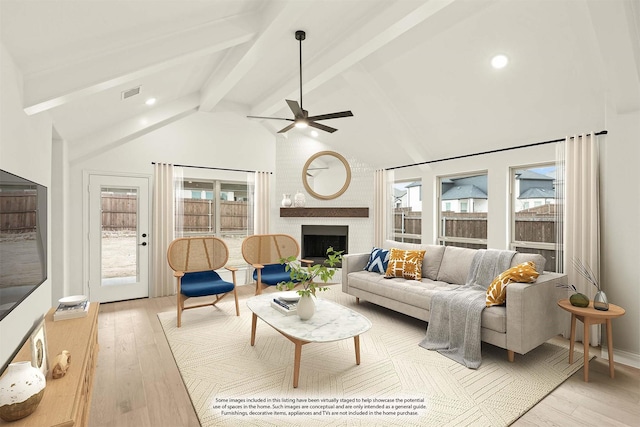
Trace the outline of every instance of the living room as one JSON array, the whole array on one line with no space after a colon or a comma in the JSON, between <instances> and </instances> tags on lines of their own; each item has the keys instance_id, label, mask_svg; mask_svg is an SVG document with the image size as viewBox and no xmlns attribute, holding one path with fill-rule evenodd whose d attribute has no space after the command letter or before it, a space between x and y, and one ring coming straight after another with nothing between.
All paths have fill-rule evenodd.
<instances>
[{"instance_id":1,"label":"living room","mask_svg":"<svg viewBox=\"0 0 640 427\"><path fill-rule=\"evenodd\" d=\"M488 248L509 249L510 238L509 168L554 163L557 159L555 144L513 148L590 132L608 131L599 137L600 171L600 278L610 302L625 307L626 315L612 322L615 363L640 369L640 300L634 266L640 261L633 247L639 235L640 203L630 170L640 158L640 64L637 1L578 1L466 2L379 1L327 2L321 7L308 2L238 2L234 8L220 1L167 3L144 15L149 5L94 2L91 10L71 1L24 2L3 0L0 9L2 22L0 168L49 188L48 279L0 322L1 360L7 362L37 319L64 296L90 293L87 281L90 257L85 237L88 225L87 180L92 173L152 179L154 162L271 173L269 232L299 236L305 224L344 225L344 220L280 217L281 195L305 192L301 177L302 166L315 153L329 149L346 157L352 171L350 186L338 199L322 200L306 195L306 207L369 207L369 218L350 219L349 253L369 252L374 244L374 175L378 170L505 149L509 150L396 169L394 180L422 182L422 243L435 244L438 238L437 208L438 178L480 172L487 174L490 196L486 243ZM276 133L288 122L250 119L246 115L290 117L285 99L298 99L301 84L309 115L344 110L352 110L355 116L327 122L339 132L314 136L295 129L283 134ZM511 62L501 71L487 65L494 50L506 50ZM302 81L298 80L299 45L293 32L306 29ZM216 179L245 180L244 172L216 171ZM141 94L122 103L120 93L141 84ZM156 106L135 105L154 95L159 99ZM175 79L163 71L186 65ZM591 350L599 358L606 357L606 348ZM269 58L255 63L252 55ZM155 25L168 26L165 34ZM218 20L225 25L205 25Z\"/></svg>"}]
</instances>

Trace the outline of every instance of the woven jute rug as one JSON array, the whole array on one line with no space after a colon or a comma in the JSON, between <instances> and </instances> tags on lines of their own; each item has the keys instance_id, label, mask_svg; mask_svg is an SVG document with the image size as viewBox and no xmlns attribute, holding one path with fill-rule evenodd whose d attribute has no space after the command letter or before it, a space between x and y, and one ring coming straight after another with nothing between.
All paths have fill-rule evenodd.
<instances>
[{"instance_id":1,"label":"woven jute rug","mask_svg":"<svg viewBox=\"0 0 640 427\"><path fill-rule=\"evenodd\" d=\"M356 305L354 297L341 292L339 284L318 295L356 310L371 320L373 327L360 337L361 364L356 366L353 339L329 343L311 343L303 346L299 388L293 388L294 347L292 343L259 319L255 346L250 346L251 314L245 303L247 296L240 299L240 317L236 317L232 298L228 297L218 304L218 308L204 307L183 312L182 327L177 329L175 311L157 314L202 426L373 426L451 425L504 426L512 423L583 366L583 355L576 352L573 365L568 364L568 347L546 343L523 356L518 354L514 363L508 362L505 350L483 343L481 367L476 370L469 369L436 352L423 349L417 345L425 337L426 323L365 302Z\"/></svg>"}]
</instances>

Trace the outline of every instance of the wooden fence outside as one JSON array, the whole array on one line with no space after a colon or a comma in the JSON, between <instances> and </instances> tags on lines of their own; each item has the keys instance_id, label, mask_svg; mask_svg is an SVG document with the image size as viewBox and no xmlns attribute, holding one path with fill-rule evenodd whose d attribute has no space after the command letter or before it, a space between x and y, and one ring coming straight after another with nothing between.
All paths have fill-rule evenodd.
<instances>
[{"instance_id":1,"label":"wooden fence outside","mask_svg":"<svg viewBox=\"0 0 640 427\"><path fill-rule=\"evenodd\" d=\"M110 231L131 231L136 229L137 198L133 195L112 195L102 197L102 218L103 230ZM183 208L183 231L190 233L210 233L216 231L215 216L215 204L213 200L191 199L184 199ZM220 232L239 232L247 229L247 202L231 201L220 201Z\"/></svg>"},{"instance_id":2,"label":"wooden fence outside","mask_svg":"<svg viewBox=\"0 0 640 427\"><path fill-rule=\"evenodd\" d=\"M36 205L37 201L35 192L25 192L17 195L15 191L10 194L0 194L0 233L14 234L36 232L36 226L37 212Z\"/></svg>"}]
</instances>

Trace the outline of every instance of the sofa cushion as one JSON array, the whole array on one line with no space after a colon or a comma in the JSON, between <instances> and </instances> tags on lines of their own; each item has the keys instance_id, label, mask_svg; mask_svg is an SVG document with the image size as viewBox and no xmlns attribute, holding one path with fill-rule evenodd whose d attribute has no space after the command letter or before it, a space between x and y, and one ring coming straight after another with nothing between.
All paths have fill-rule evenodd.
<instances>
[{"instance_id":1,"label":"sofa cushion","mask_svg":"<svg viewBox=\"0 0 640 427\"><path fill-rule=\"evenodd\" d=\"M439 245L428 245L399 242L388 240L383 244L385 248L389 249L393 247L400 249L411 250L426 250L422 265L422 276L431 280L436 280L441 263L445 250L445 246Z\"/></svg>"},{"instance_id":2,"label":"sofa cushion","mask_svg":"<svg viewBox=\"0 0 640 427\"><path fill-rule=\"evenodd\" d=\"M486 307L505 304L506 300L506 288L508 284L513 282L526 283L530 283L534 282L540 274L536 271L535 264L531 260L510 268L496 277L487 289L486 298Z\"/></svg>"},{"instance_id":3,"label":"sofa cushion","mask_svg":"<svg viewBox=\"0 0 640 427\"><path fill-rule=\"evenodd\" d=\"M540 274L544 271L546 260L542 255L538 254L517 252L512 259L511 266L512 267L516 266L525 262L530 261L534 263L536 269Z\"/></svg>"},{"instance_id":4,"label":"sofa cushion","mask_svg":"<svg viewBox=\"0 0 640 427\"><path fill-rule=\"evenodd\" d=\"M449 283L461 285L465 284L467 279L472 262L477 250L452 246L446 246L446 247L438 273L437 280Z\"/></svg>"},{"instance_id":5,"label":"sofa cushion","mask_svg":"<svg viewBox=\"0 0 640 427\"><path fill-rule=\"evenodd\" d=\"M387 270L389 260L390 252L384 249L374 247L370 255L367 263L363 270L365 270L382 274L386 273L386 268Z\"/></svg>"},{"instance_id":6,"label":"sofa cushion","mask_svg":"<svg viewBox=\"0 0 640 427\"><path fill-rule=\"evenodd\" d=\"M388 266L384 277L401 277L407 279L420 280L422 277L422 265L425 253L425 250L404 250L396 248L391 248Z\"/></svg>"}]
</instances>

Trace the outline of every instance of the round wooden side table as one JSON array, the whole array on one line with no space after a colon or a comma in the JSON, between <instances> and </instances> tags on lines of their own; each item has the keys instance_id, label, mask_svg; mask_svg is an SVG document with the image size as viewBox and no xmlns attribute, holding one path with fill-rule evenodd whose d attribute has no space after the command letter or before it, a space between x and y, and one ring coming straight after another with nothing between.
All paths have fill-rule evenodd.
<instances>
[{"instance_id":1,"label":"round wooden side table","mask_svg":"<svg viewBox=\"0 0 640 427\"><path fill-rule=\"evenodd\" d=\"M578 307L571 305L569 299L563 299L558 301L558 305L563 309L571 313L571 326L570 341L569 364L573 363L573 353L575 338L576 319L579 319L584 324L584 335L583 339L584 347L584 381L588 383L589 363L589 330L591 325L606 323L607 341L610 377L614 378L613 346L612 341L612 330L611 319L620 317L626 313L623 308L613 304L609 304L609 310L603 311L593 308L593 301L590 301L589 307Z\"/></svg>"}]
</instances>

